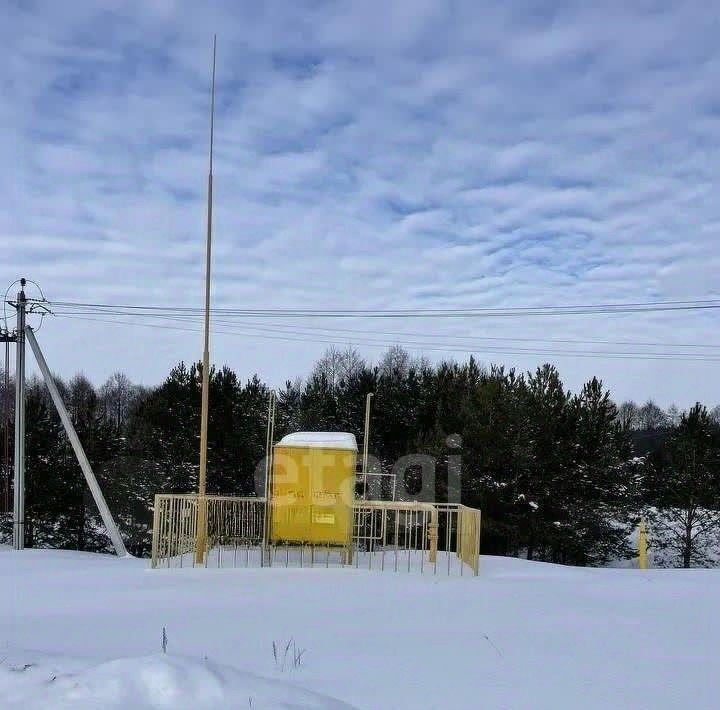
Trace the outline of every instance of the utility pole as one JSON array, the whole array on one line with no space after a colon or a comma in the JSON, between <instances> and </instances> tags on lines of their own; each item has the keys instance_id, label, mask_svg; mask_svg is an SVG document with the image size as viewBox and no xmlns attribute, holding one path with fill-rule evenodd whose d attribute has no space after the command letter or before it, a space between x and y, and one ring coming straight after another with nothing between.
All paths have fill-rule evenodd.
<instances>
[{"instance_id":1,"label":"utility pole","mask_svg":"<svg viewBox=\"0 0 720 710\"><path fill-rule=\"evenodd\" d=\"M104 525L118 556L123 557L128 556L124 543L103 495L99 485L72 422L43 354L31 328L27 327L24 334L32 349L37 363L41 371L47 387L87 483L100 514Z\"/></svg>"},{"instance_id":2,"label":"utility pole","mask_svg":"<svg viewBox=\"0 0 720 710\"><path fill-rule=\"evenodd\" d=\"M200 450L198 493L198 505L195 561L200 564L204 561L207 544L207 504L206 493L209 396L209 370L210 366L209 345L210 297L212 240L213 172L214 111L215 95L216 34L213 39L213 50L210 119L210 132L206 247L205 298L204 346L203 351Z\"/></svg>"},{"instance_id":3,"label":"utility pole","mask_svg":"<svg viewBox=\"0 0 720 710\"><path fill-rule=\"evenodd\" d=\"M13 520L13 546L15 550L22 550L25 546L25 378L25 327L27 302L24 290L26 282L23 277L15 306L17 311L16 342L16 384L15 420L14 459L14 497Z\"/></svg>"},{"instance_id":4,"label":"utility pole","mask_svg":"<svg viewBox=\"0 0 720 710\"><path fill-rule=\"evenodd\" d=\"M13 528L13 547L17 550L23 550L25 546L25 345L28 341L44 378L51 397L99 511L108 534L119 557L129 556L101 490L46 361L31 327L26 325L26 317L28 310L28 303L32 303L28 312L50 312L43 304L46 300L27 299L24 291L27 281L20 278L21 289L15 302L8 302L17 310L17 329L13 335L5 331L0 331L0 342L15 342L17 351L16 362L15 446ZM7 356L6 358L6 389L7 385Z\"/></svg>"}]
</instances>

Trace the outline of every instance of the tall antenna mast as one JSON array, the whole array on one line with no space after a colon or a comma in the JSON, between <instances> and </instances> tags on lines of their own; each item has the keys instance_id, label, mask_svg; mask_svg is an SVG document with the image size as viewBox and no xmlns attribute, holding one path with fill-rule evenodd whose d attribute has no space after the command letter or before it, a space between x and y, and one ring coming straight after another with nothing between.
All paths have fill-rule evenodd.
<instances>
[{"instance_id":1,"label":"tall antenna mast","mask_svg":"<svg viewBox=\"0 0 720 710\"><path fill-rule=\"evenodd\" d=\"M196 553L196 562L204 561L207 543L207 505L206 494L207 460L208 423L209 403L209 370L210 366L209 345L210 295L212 240L213 173L214 113L215 97L216 38L214 34L213 45L210 120L209 168L208 179L207 218L206 251L205 294L204 345L203 352L200 451Z\"/></svg>"}]
</instances>

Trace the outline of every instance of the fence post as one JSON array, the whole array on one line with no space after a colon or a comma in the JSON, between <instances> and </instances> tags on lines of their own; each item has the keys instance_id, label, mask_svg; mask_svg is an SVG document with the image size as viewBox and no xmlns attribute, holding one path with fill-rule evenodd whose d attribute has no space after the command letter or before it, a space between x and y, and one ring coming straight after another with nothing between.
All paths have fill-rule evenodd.
<instances>
[{"instance_id":1,"label":"fence post","mask_svg":"<svg viewBox=\"0 0 720 710\"><path fill-rule=\"evenodd\" d=\"M439 527L438 518L438 510L436 506L432 507L430 522L428 528L429 548L429 561L432 565L436 563L438 544L438 531Z\"/></svg>"},{"instance_id":2,"label":"fence post","mask_svg":"<svg viewBox=\"0 0 720 710\"><path fill-rule=\"evenodd\" d=\"M160 525L160 495L156 493L154 500L153 523L151 562L151 568L156 568L158 560L159 529Z\"/></svg>"}]
</instances>

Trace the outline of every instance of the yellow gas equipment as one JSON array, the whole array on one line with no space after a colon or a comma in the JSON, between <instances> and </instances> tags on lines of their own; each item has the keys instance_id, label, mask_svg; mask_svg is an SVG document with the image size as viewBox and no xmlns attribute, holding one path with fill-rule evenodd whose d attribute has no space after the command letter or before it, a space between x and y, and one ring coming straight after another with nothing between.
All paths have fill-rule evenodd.
<instances>
[{"instance_id":1,"label":"yellow gas equipment","mask_svg":"<svg viewBox=\"0 0 720 710\"><path fill-rule=\"evenodd\" d=\"M300 432L284 437L274 448L270 492L270 542L277 543L317 544L349 547L352 537L352 510L357 453L357 445L354 435L346 433Z\"/></svg>"}]
</instances>

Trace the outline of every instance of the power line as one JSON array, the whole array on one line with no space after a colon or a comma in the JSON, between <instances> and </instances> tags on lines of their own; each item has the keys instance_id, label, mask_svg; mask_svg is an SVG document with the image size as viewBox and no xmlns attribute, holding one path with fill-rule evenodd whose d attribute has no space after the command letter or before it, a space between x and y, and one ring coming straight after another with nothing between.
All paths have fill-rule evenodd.
<instances>
[{"instance_id":1,"label":"power line","mask_svg":"<svg viewBox=\"0 0 720 710\"><path fill-rule=\"evenodd\" d=\"M500 354L537 355L553 357L570 357L638 360L659 360L705 362L720 362L720 355L699 353L642 353L634 352L549 350L529 348L500 348L496 346L486 346L481 348L461 347L457 344L439 347L443 343L392 342L353 338L338 339L307 337L300 333L289 335L282 335L283 331L266 328L264 333L220 329L214 328L213 333L253 338L276 340L287 342L303 342L333 345L342 344L353 344L374 347L386 348L395 345L404 345L410 349L423 351L450 352L468 354L473 353L480 354L485 353ZM115 325L148 327L197 333L199 329L177 326L83 316L67 314L64 316L78 320L103 322ZM254 330L260 330L259 326L253 326Z\"/></svg>"},{"instance_id":2,"label":"power line","mask_svg":"<svg viewBox=\"0 0 720 710\"><path fill-rule=\"evenodd\" d=\"M324 333L335 333L355 335L361 334L368 335L386 336L391 338L418 337L436 337L467 342L482 342L486 341L564 344L585 345L611 345L643 347L697 348L720 349L720 344L686 343L672 343L639 341L559 338L551 338L500 336L441 334L436 335L426 332L364 330L356 328L341 328L325 326L305 325L297 325L293 323L274 323L265 327L259 325L251 321L227 320L220 318L215 318L214 323L223 325L242 326L254 329L270 329L282 332L293 332L309 334ZM199 317L187 318L167 315L169 316L155 316L156 318L182 322L194 322L199 321Z\"/></svg>"},{"instance_id":3,"label":"power line","mask_svg":"<svg viewBox=\"0 0 720 710\"><path fill-rule=\"evenodd\" d=\"M634 347L693 348L719 349L720 345L697 343L674 343L592 339L588 340L565 338L537 338L502 336L489 336L440 334L436 337L467 342L480 342L489 341L563 344L568 345L614 345ZM392 338L423 337L435 337L430 333L424 333L401 331L383 331L308 325L299 325L291 323L275 323L262 326L252 321L237 320L222 317L214 319L214 323L223 325L242 326L254 329L306 334L313 335L321 332L347 334L355 336L359 334L385 336ZM127 313L122 311L56 311L55 315L106 315L149 318L174 322L201 322L203 316L196 314Z\"/></svg>"},{"instance_id":4,"label":"power line","mask_svg":"<svg viewBox=\"0 0 720 710\"><path fill-rule=\"evenodd\" d=\"M699 300L640 302L558 306L491 307L456 309L424 309L418 308L396 309L285 309L281 308L263 309L213 308L211 313L219 315L252 317L331 318L427 318L450 317L518 317L572 315L612 314L720 309L720 299L701 299ZM202 312L201 308L174 306L143 306L126 304L87 303L68 301L52 301L53 307L96 312L100 311L117 315L143 314L147 313L196 314Z\"/></svg>"},{"instance_id":5,"label":"power line","mask_svg":"<svg viewBox=\"0 0 720 710\"><path fill-rule=\"evenodd\" d=\"M385 347L401 344L411 349L444 352L532 355L555 357L594 357L619 359L680 360L703 362L720 361L717 353L697 351L719 349L720 345L695 343L691 344L601 340L586 340L493 336L435 335L427 333L365 330L273 321L279 317L290 320L314 318L426 318L449 317L512 317L604 314L701 310L720 308L720 299L685 300L557 306L493 307L458 309L283 309L212 308L215 324L244 330L213 329L217 333L290 342L309 342L335 345L349 343L372 347ZM127 326L150 324L118 319L142 317L156 322L151 327L194 332L202 317L203 309L195 307L98 303L88 303L73 301L53 301L52 305L59 316L116 323ZM541 347L544 345L564 345L617 346L625 350L577 350ZM526 343L535 347L508 346L500 347L500 343ZM655 352L644 349L651 348L674 348L673 352ZM677 351L683 348L697 350L689 353ZM632 352L628 348L644 348ZM192 326L183 329L180 324ZM266 322L257 323L260 317Z\"/></svg>"}]
</instances>

